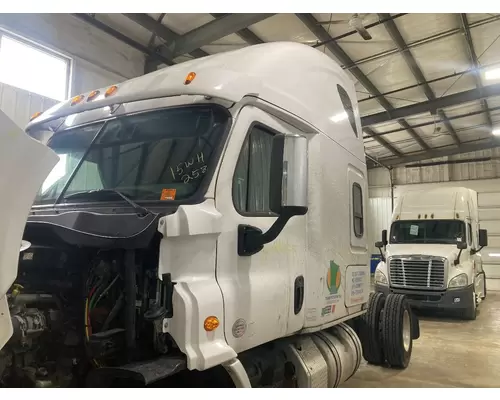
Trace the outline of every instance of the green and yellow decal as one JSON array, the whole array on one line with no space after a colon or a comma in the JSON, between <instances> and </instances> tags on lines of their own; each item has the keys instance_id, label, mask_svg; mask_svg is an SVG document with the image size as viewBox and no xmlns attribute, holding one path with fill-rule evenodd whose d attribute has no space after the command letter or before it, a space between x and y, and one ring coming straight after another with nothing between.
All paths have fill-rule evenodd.
<instances>
[{"instance_id":1,"label":"green and yellow decal","mask_svg":"<svg viewBox=\"0 0 500 400\"><path fill-rule=\"evenodd\" d=\"M332 294L336 294L340 286L341 280L341 274L339 266L332 260L330 262L330 266L327 272L327 281L326 279L328 289L331 295Z\"/></svg>"}]
</instances>

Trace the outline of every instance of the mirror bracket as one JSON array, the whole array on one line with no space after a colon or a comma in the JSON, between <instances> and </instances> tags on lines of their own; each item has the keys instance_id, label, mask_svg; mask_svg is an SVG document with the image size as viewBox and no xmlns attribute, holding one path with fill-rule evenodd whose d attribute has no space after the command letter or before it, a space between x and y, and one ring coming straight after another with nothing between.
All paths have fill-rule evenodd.
<instances>
[{"instance_id":1,"label":"mirror bracket","mask_svg":"<svg viewBox=\"0 0 500 400\"><path fill-rule=\"evenodd\" d=\"M380 253L381 259L381 260L385 262L386 260L382 250L382 247L384 247L384 243L381 241L375 243L375 247L377 247Z\"/></svg>"},{"instance_id":2,"label":"mirror bracket","mask_svg":"<svg viewBox=\"0 0 500 400\"><path fill-rule=\"evenodd\" d=\"M470 254L473 255L478 253L485 247L483 246L482 246L478 249L471 249Z\"/></svg>"},{"instance_id":3,"label":"mirror bracket","mask_svg":"<svg viewBox=\"0 0 500 400\"><path fill-rule=\"evenodd\" d=\"M456 259L454 261L454 266L459 265L460 261L461 254L464 249L467 249L467 242L457 241L457 247L460 251L459 252Z\"/></svg>"},{"instance_id":4,"label":"mirror bracket","mask_svg":"<svg viewBox=\"0 0 500 400\"><path fill-rule=\"evenodd\" d=\"M306 214L308 209L307 207L292 206L284 207L283 208L279 216L269 230L263 233L262 230L253 226L241 224L238 227L238 256L251 256L261 251L265 244L269 243L276 239L287 223L293 216Z\"/></svg>"}]
</instances>

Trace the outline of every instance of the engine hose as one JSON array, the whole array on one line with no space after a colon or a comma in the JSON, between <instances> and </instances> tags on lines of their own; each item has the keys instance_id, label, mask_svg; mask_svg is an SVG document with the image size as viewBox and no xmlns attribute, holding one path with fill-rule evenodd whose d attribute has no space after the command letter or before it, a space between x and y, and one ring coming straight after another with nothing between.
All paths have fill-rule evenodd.
<instances>
[{"instance_id":1,"label":"engine hose","mask_svg":"<svg viewBox=\"0 0 500 400\"><path fill-rule=\"evenodd\" d=\"M18 294L13 301L14 305L26 304L43 303L54 303L61 311L63 308L60 299L56 296L48 294Z\"/></svg>"},{"instance_id":2,"label":"engine hose","mask_svg":"<svg viewBox=\"0 0 500 400\"><path fill-rule=\"evenodd\" d=\"M125 294L121 293L115 304L110 312L107 317L103 325L101 330L104 331L108 330L110 324L114 319L117 315L123 306L124 302L124 295Z\"/></svg>"},{"instance_id":3,"label":"engine hose","mask_svg":"<svg viewBox=\"0 0 500 400\"><path fill-rule=\"evenodd\" d=\"M98 303L102 298L110 289L118 279L119 277L119 275L117 275L107 287L100 293L98 297L97 297L97 293L93 298L90 307L92 309L97 306ZM95 298L98 298L95 301L94 300Z\"/></svg>"}]
</instances>

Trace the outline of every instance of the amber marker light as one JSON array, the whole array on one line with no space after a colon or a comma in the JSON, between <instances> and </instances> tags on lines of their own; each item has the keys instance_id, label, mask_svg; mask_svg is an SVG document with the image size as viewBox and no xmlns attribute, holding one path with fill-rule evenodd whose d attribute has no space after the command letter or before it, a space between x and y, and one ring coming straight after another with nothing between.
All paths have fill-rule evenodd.
<instances>
[{"instance_id":1,"label":"amber marker light","mask_svg":"<svg viewBox=\"0 0 500 400\"><path fill-rule=\"evenodd\" d=\"M214 331L214 330L218 328L219 324L220 324L218 318L214 316L210 316L206 318L204 322L204 329L208 332Z\"/></svg>"},{"instance_id":2,"label":"amber marker light","mask_svg":"<svg viewBox=\"0 0 500 400\"><path fill-rule=\"evenodd\" d=\"M195 72L191 72L186 76L184 84L187 85L188 85L195 79L196 75L196 73Z\"/></svg>"}]
</instances>

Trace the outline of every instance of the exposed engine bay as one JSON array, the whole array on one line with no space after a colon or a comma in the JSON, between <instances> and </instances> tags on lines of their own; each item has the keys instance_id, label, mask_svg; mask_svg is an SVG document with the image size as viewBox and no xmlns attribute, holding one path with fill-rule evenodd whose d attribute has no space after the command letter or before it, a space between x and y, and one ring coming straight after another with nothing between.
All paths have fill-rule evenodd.
<instances>
[{"instance_id":1,"label":"exposed engine bay","mask_svg":"<svg viewBox=\"0 0 500 400\"><path fill-rule=\"evenodd\" d=\"M168 275L158 279L158 243L160 236L152 223L148 233L149 245L143 248L83 247L63 241L64 229L57 235L52 227L27 224L24 238L32 245L20 253L18 278L8 294L8 301L14 333L10 340L0 353L0 386L19 387L85 386L90 372L98 370L109 371L117 367L140 365L146 368L168 353L171 372L185 368L185 363L170 336L162 331L164 318L171 316L173 284ZM161 369L169 374L164 364Z\"/></svg>"}]
</instances>

